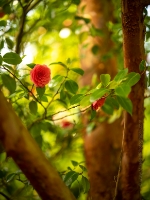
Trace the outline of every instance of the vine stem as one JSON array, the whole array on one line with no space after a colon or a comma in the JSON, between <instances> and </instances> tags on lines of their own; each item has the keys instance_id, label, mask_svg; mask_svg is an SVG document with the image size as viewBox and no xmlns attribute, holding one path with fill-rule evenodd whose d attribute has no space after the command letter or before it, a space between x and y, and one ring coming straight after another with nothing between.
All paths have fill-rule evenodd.
<instances>
[{"instance_id":1,"label":"vine stem","mask_svg":"<svg viewBox=\"0 0 150 200\"><path fill-rule=\"evenodd\" d=\"M118 171L117 177L116 181L115 192L113 199L114 200L116 200L118 189L119 181L122 167L122 163L123 151L124 140L125 130L125 113L124 115L123 130L122 142L120 155L120 159Z\"/></svg>"}]
</instances>

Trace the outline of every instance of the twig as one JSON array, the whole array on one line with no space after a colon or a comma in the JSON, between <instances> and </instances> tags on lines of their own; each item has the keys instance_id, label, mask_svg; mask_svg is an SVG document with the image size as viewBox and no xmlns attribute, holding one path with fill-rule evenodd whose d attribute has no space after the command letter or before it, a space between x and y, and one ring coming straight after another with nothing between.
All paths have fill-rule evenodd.
<instances>
[{"instance_id":1,"label":"twig","mask_svg":"<svg viewBox=\"0 0 150 200\"><path fill-rule=\"evenodd\" d=\"M76 115L74 114L79 114L88 110L91 106L92 105L89 106L84 109L74 113L63 116L64 117L57 118L51 121L55 121L63 119L69 116ZM48 119L50 117L52 117L56 115L55 113L54 115L48 116L45 118Z\"/></svg>"},{"instance_id":2,"label":"twig","mask_svg":"<svg viewBox=\"0 0 150 200\"><path fill-rule=\"evenodd\" d=\"M0 192L0 194L8 200L11 200L11 198L10 198L5 194L2 192Z\"/></svg>"},{"instance_id":3,"label":"twig","mask_svg":"<svg viewBox=\"0 0 150 200\"><path fill-rule=\"evenodd\" d=\"M122 143L120 155L120 159L118 171L117 177L116 181L115 192L113 199L114 200L116 200L118 189L119 180L122 166L122 162L123 152L124 138L125 130L125 114L124 117L124 125L123 130Z\"/></svg>"}]
</instances>

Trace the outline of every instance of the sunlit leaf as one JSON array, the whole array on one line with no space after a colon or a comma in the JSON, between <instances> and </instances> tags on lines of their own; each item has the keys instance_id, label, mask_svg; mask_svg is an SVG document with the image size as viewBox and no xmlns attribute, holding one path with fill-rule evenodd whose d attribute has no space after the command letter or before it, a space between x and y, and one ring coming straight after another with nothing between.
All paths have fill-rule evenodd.
<instances>
[{"instance_id":1,"label":"sunlit leaf","mask_svg":"<svg viewBox=\"0 0 150 200\"><path fill-rule=\"evenodd\" d=\"M36 87L36 90L40 98L44 95L45 91L45 87L41 88L40 87Z\"/></svg>"},{"instance_id":2,"label":"sunlit leaf","mask_svg":"<svg viewBox=\"0 0 150 200\"><path fill-rule=\"evenodd\" d=\"M110 90L109 89L101 88L99 89L98 89L94 92L91 94L90 98L90 102L93 102L99 99L105 95L105 94L110 92Z\"/></svg>"},{"instance_id":3,"label":"sunlit leaf","mask_svg":"<svg viewBox=\"0 0 150 200\"><path fill-rule=\"evenodd\" d=\"M115 81L120 81L126 76L128 72L128 68L127 68L123 70L120 70L114 78Z\"/></svg>"},{"instance_id":4,"label":"sunlit leaf","mask_svg":"<svg viewBox=\"0 0 150 200\"><path fill-rule=\"evenodd\" d=\"M130 73L126 76L126 78L125 83L129 85L130 87L134 85L139 81L141 76L140 75L139 73L132 72Z\"/></svg>"},{"instance_id":5,"label":"sunlit leaf","mask_svg":"<svg viewBox=\"0 0 150 200\"><path fill-rule=\"evenodd\" d=\"M29 104L29 108L32 114L36 115L37 113L37 108L38 110L37 103L36 101L31 101Z\"/></svg>"},{"instance_id":6,"label":"sunlit leaf","mask_svg":"<svg viewBox=\"0 0 150 200\"><path fill-rule=\"evenodd\" d=\"M146 68L145 60L143 60L140 62L139 69L140 71L144 71Z\"/></svg>"},{"instance_id":7,"label":"sunlit leaf","mask_svg":"<svg viewBox=\"0 0 150 200\"><path fill-rule=\"evenodd\" d=\"M132 108L133 108L131 100L127 98L119 96L116 96L118 102L122 107L123 108L131 115L132 115Z\"/></svg>"},{"instance_id":8,"label":"sunlit leaf","mask_svg":"<svg viewBox=\"0 0 150 200\"><path fill-rule=\"evenodd\" d=\"M123 84L119 85L116 89L115 87L115 94L117 94L119 96L127 97L129 94L131 90L131 87L127 84Z\"/></svg>"},{"instance_id":9,"label":"sunlit leaf","mask_svg":"<svg viewBox=\"0 0 150 200\"><path fill-rule=\"evenodd\" d=\"M78 85L75 81L71 80L67 80L65 83L65 86L66 90L74 94L76 93L78 89Z\"/></svg>"},{"instance_id":10,"label":"sunlit leaf","mask_svg":"<svg viewBox=\"0 0 150 200\"><path fill-rule=\"evenodd\" d=\"M87 170L83 165L79 165L79 166L83 171L87 171Z\"/></svg>"},{"instance_id":11,"label":"sunlit leaf","mask_svg":"<svg viewBox=\"0 0 150 200\"><path fill-rule=\"evenodd\" d=\"M63 62L52 62L54 63L50 63L49 65L53 65L57 64L63 66L64 68L68 68L67 67Z\"/></svg>"},{"instance_id":12,"label":"sunlit leaf","mask_svg":"<svg viewBox=\"0 0 150 200\"><path fill-rule=\"evenodd\" d=\"M31 63L29 64L25 64L32 69L33 69L36 64L35 63Z\"/></svg>"},{"instance_id":13,"label":"sunlit leaf","mask_svg":"<svg viewBox=\"0 0 150 200\"><path fill-rule=\"evenodd\" d=\"M2 61L3 61L1 54L0 56L0 65L2 65Z\"/></svg>"},{"instance_id":14,"label":"sunlit leaf","mask_svg":"<svg viewBox=\"0 0 150 200\"><path fill-rule=\"evenodd\" d=\"M14 45L14 42L8 37L5 38L7 45L7 47L10 49L12 49Z\"/></svg>"},{"instance_id":15,"label":"sunlit leaf","mask_svg":"<svg viewBox=\"0 0 150 200\"><path fill-rule=\"evenodd\" d=\"M16 65L21 63L22 61L21 57L17 54L13 52L8 52L10 53L6 53L3 57L3 61L9 64L13 64Z\"/></svg>"},{"instance_id":16,"label":"sunlit leaf","mask_svg":"<svg viewBox=\"0 0 150 200\"><path fill-rule=\"evenodd\" d=\"M86 177L82 176L81 183L83 190L84 193L87 193L88 192L90 188L90 184L88 179Z\"/></svg>"},{"instance_id":17,"label":"sunlit leaf","mask_svg":"<svg viewBox=\"0 0 150 200\"><path fill-rule=\"evenodd\" d=\"M9 90L11 94L15 92L16 88L16 83L15 79L10 76L6 74L2 74L2 80L5 87Z\"/></svg>"},{"instance_id":18,"label":"sunlit leaf","mask_svg":"<svg viewBox=\"0 0 150 200\"><path fill-rule=\"evenodd\" d=\"M5 27L7 25L7 21L3 20L1 20L0 23L0 27Z\"/></svg>"},{"instance_id":19,"label":"sunlit leaf","mask_svg":"<svg viewBox=\"0 0 150 200\"><path fill-rule=\"evenodd\" d=\"M84 71L80 68L72 68L69 70L76 72L76 73L81 75L81 77L84 73Z\"/></svg>"},{"instance_id":20,"label":"sunlit leaf","mask_svg":"<svg viewBox=\"0 0 150 200\"><path fill-rule=\"evenodd\" d=\"M71 160L71 162L74 167L78 166L78 162L77 162L73 160Z\"/></svg>"},{"instance_id":21,"label":"sunlit leaf","mask_svg":"<svg viewBox=\"0 0 150 200\"><path fill-rule=\"evenodd\" d=\"M73 171L69 171L65 176L64 179L63 179L66 185L66 186L70 187L72 183L76 180L77 180L79 174L77 172Z\"/></svg>"},{"instance_id":22,"label":"sunlit leaf","mask_svg":"<svg viewBox=\"0 0 150 200\"><path fill-rule=\"evenodd\" d=\"M85 96L82 94L76 94L78 95L73 95L75 96L71 97L70 102L71 105L79 103L83 98Z\"/></svg>"},{"instance_id":23,"label":"sunlit leaf","mask_svg":"<svg viewBox=\"0 0 150 200\"><path fill-rule=\"evenodd\" d=\"M100 80L102 83L102 85L107 86L110 81L111 78L109 74L101 74L100 76Z\"/></svg>"},{"instance_id":24,"label":"sunlit leaf","mask_svg":"<svg viewBox=\"0 0 150 200\"><path fill-rule=\"evenodd\" d=\"M51 80L49 85L51 88L55 87L59 84L63 82L61 81L65 78L64 77L60 75L58 75L54 76Z\"/></svg>"}]
</instances>

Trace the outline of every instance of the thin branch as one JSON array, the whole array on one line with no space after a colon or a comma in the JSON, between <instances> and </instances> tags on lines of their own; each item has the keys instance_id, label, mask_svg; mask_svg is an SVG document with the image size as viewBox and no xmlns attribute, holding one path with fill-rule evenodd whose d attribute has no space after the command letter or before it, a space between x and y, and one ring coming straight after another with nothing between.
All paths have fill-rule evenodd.
<instances>
[{"instance_id":1,"label":"thin branch","mask_svg":"<svg viewBox=\"0 0 150 200\"><path fill-rule=\"evenodd\" d=\"M5 194L2 192L0 192L0 196L1 195L7 199L5 200L11 200L11 198L10 198Z\"/></svg>"},{"instance_id":2,"label":"thin branch","mask_svg":"<svg viewBox=\"0 0 150 200\"><path fill-rule=\"evenodd\" d=\"M20 84L31 94L32 94L33 98L44 108L45 111L46 109L42 103L36 98L31 89L31 92L22 82L21 80L20 82L20 79L8 69L3 66L3 70L4 69L10 73L15 79L17 79Z\"/></svg>"},{"instance_id":3,"label":"thin branch","mask_svg":"<svg viewBox=\"0 0 150 200\"><path fill-rule=\"evenodd\" d=\"M26 13L27 13L35 7L41 2L43 1L40 0L35 1L33 4L32 2L32 0L26 11Z\"/></svg>"},{"instance_id":4,"label":"thin branch","mask_svg":"<svg viewBox=\"0 0 150 200\"><path fill-rule=\"evenodd\" d=\"M57 121L65 118L70 116L74 116L73 115L82 113L88 110L91 106L92 105L89 106L84 109L74 113L69 114L59 118L57 118L51 121ZM54 115L48 116L45 118L48 119L50 117L52 117L56 115L55 113Z\"/></svg>"},{"instance_id":5,"label":"thin branch","mask_svg":"<svg viewBox=\"0 0 150 200\"><path fill-rule=\"evenodd\" d=\"M120 159L118 171L117 177L116 181L115 192L113 199L114 200L116 200L118 190L118 186L121 172L122 167L122 163L123 151L124 140L125 128L125 114L124 116L124 125L123 130L122 143L120 155Z\"/></svg>"},{"instance_id":6,"label":"thin branch","mask_svg":"<svg viewBox=\"0 0 150 200\"><path fill-rule=\"evenodd\" d=\"M26 18L26 13L24 9L23 7L23 11L20 22L19 25L20 23L19 30L16 40L16 47L15 51L18 55L20 53L20 49L22 41L23 34Z\"/></svg>"}]
</instances>

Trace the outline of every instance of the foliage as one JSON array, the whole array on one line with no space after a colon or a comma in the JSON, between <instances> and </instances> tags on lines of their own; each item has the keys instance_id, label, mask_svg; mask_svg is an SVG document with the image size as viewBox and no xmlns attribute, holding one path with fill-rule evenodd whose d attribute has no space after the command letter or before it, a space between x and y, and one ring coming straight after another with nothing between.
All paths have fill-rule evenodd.
<instances>
[{"instance_id":1,"label":"foliage","mask_svg":"<svg viewBox=\"0 0 150 200\"><path fill-rule=\"evenodd\" d=\"M78 43L73 33L70 40L62 41L59 36L60 31L66 27L74 33L81 28L75 21L80 20L89 25L90 20L75 14L78 5L80 1L76 0L70 1L37 1L37 6L34 7L31 1L16 1L16 3L2 0L0 4L5 14L0 22L0 72L1 76L0 81L1 88L7 99L12 105L17 113L49 160L51 160L58 170L64 182L73 192L75 196L79 198L89 191L89 184L83 156L79 153L82 151L82 141L80 133L84 126L81 122L81 115L86 112L89 113L89 126L86 128L90 130L95 126L92 123L98 112L104 111L109 117L122 108L132 115L132 103L128 97L132 86L136 84L140 78L140 74L133 72L128 73L128 69L120 70L112 80L109 74L102 74L98 79L99 81L91 86L81 87L78 83L79 77L84 76L84 72L79 66L79 59L76 55L76 51L71 46L77 46ZM1 148L0 171L0 183L1 191L11 197L11 199L38 199L37 194L21 171L17 167L10 158L8 158ZM42 62L42 64L48 63L53 76L48 85L43 88L36 87L30 79L30 71L34 68L36 64ZM28 45L38 49L33 62L28 64L23 62L26 58L24 54L24 48ZM93 36L102 36L101 31L90 25L90 32L81 32L79 35L80 42L83 42L88 35ZM107 99L104 104L97 113L91 108L92 103L104 97ZM24 11L26 15L26 26L24 23L24 32L21 34L16 32L16 28L20 23L19 19L24 15ZM139 68L141 73L149 68L143 60ZM63 128L62 124L64 120L68 121L73 125ZM109 28L114 30L115 25L117 30L120 26L116 24L108 24ZM92 52L96 55L99 50L96 45L92 47ZM61 61L57 61L62 52ZM150 84L150 78L148 78L148 87ZM16 44L14 41L17 34L17 39ZM54 57L52 48L56 52ZM72 48L73 54L69 49ZM115 36L114 40L118 40ZM73 157L72 161L69 157Z\"/></svg>"}]
</instances>

